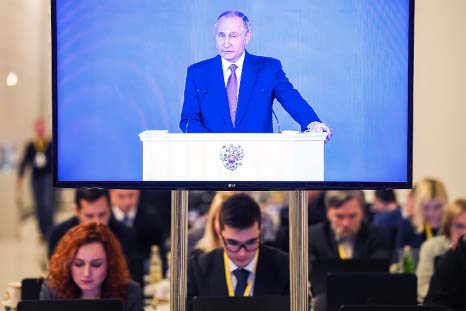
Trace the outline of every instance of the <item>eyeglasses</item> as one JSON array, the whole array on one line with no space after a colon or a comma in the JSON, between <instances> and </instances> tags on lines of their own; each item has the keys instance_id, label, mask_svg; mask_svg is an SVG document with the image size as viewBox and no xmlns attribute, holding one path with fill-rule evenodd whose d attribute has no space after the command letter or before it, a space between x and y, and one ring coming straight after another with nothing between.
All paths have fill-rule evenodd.
<instances>
[{"instance_id":1,"label":"eyeglasses","mask_svg":"<svg viewBox=\"0 0 466 311\"><path fill-rule=\"evenodd\" d=\"M241 248L245 248L244 249L249 252L257 250L259 246L260 236L256 238L251 239L242 243L236 240L232 239L225 239L222 234L220 234L226 249L231 252L235 253L239 252Z\"/></svg>"}]
</instances>

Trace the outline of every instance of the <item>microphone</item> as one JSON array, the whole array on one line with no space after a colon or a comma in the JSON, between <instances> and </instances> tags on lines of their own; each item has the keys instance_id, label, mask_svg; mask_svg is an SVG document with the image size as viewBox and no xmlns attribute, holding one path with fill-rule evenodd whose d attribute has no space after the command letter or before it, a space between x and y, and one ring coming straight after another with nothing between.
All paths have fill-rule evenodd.
<instances>
[{"instance_id":1,"label":"microphone","mask_svg":"<svg viewBox=\"0 0 466 311\"><path fill-rule=\"evenodd\" d=\"M281 133L281 128L279 120L274 110L273 109L272 107L272 112L277 124L277 129L278 133Z\"/></svg>"},{"instance_id":2,"label":"microphone","mask_svg":"<svg viewBox=\"0 0 466 311\"><path fill-rule=\"evenodd\" d=\"M189 118L186 123L185 129L185 133L188 133L189 122L190 120Z\"/></svg>"}]
</instances>

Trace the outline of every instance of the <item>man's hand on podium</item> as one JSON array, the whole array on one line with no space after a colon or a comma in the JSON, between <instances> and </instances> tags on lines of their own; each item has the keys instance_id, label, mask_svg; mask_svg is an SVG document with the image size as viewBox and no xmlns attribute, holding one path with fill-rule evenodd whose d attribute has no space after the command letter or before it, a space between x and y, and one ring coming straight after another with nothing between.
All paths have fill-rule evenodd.
<instances>
[{"instance_id":1,"label":"man's hand on podium","mask_svg":"<svg viewBox=\"0 0 466 311\"><path fill-rule=\"evenodd\" d=\"M315 122L311 122L307 127L306 133L307 132L325 132L327 133L327 137L326 138L325 143L327 143L331 140L332 136L332 131L325 123L314 121Z\"/></svg>"}]
</instances>

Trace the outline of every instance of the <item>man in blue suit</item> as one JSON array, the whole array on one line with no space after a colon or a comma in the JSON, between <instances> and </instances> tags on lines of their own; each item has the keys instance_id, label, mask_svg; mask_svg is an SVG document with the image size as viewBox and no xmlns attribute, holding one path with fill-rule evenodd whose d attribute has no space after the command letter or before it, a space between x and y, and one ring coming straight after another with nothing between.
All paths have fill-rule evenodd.
<instances>
[{"instance_id":1,"label":"man in blue suit","mask_svg":"<svg viewBox=\"0 0 466 311\"><path fill-rule=\"evenodd\" d=\"M251 38L249 19L240 11L226 11L217 18L216 27L216 45L218 52L217 56L192 65L188 68L185 88L183 109L181 115L180 128L183 132L194 133L207 133L211 132L228 133L243 133L247 132L266 133L273 132L272 116L274 99L278 100L285 109L301 127L302 131L306 130L320 132L327 132L327 142L331 137L331 131L329 127L322 123L314 111L289 81L282 69L280 61L272 58L253 55L244 50Z\"/></svg>"}]
</instances>

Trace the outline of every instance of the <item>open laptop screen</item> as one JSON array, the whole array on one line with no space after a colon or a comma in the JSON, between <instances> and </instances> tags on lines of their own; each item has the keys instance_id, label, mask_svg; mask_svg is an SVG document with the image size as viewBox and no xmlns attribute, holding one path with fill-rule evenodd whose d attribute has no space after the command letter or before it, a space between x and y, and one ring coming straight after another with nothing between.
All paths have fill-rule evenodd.
<instances>
[{"instance_id":1,"label":"open laptop screen","mask_svg":"<svg viewBox=\"0 0 466 311\"><path fill-rule=\"evenodd\" d=\"M19 311L83 311L123 311L123 306L121 301L117 299L85 299L67 299L65 300L29 300L19 301L17 309Z\"/></svg>"},{"instance_id":2,"label":"open laptop screen","mask_svg":"<svg viewBox=\"0 0 466 311\"><path fill-rule=\"evenodd\" d=\"M328 259L317 259L310 262L310 276L311 290L313 295L318 295L326 291L327 277L328 273L353 272L389 272L389 264L388 260L382 259L357 259L343 260L326 258Z\"/></svg>"},{"instance_id":3,"label":"open laptop screen","mask_svg":"<svg viewBox=\"0 0 466 311\"><path fill-rule=\"evenodd\" d=\"M415 306L417 303L417 282L416 275L412 274L367 273L337 273L331 274L327 277L327 311L339 310L342 305L410 305Z\"/></svg>"},{"instance_id":4,"label":"open laptop screen","mask_svg":"<svg viewBox=\"0 0 466 311\"><path fill-rule=\"evenodd\" d=\"M290 311L290 296L253 296L251 297L195 297L193 300L193 311L239 311L237 310L246 311Z\"/></svg>"}]
</instances>

